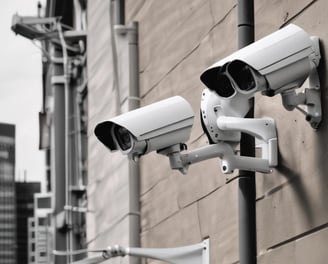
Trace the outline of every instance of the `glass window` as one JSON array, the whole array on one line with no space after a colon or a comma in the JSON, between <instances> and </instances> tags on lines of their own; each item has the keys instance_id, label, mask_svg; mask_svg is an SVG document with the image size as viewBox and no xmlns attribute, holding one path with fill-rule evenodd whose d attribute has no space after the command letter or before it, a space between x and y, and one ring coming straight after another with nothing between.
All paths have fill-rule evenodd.
<instances>
[{"instance_id":1,"label":"glass window","mask_svg":"<svg viewBox=\"0 0 328 264\"><path fill-rule=\"evenodd\" d=\"M43 218L38 218L38 225L41 226L45 226L46 224L46 218L42 217Z\"/></svg>"},{"instance_id":2,"label":"glass window","mask_svg":"<svg viewBox=\"0 0 328 264\"><path fill-rule=\"evenodd\" d=\"M38 199L37 197L37 208L51 208L51 201L50 197L42 197L44 198L39 197Z\"/></svg>"}]
</instances>

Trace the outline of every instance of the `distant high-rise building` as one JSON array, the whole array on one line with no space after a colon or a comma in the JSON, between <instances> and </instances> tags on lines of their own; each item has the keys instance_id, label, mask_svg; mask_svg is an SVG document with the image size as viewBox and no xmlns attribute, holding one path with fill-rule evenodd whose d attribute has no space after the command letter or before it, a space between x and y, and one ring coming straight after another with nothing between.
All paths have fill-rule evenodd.
<instances>
[{"instance_id":1,"label":"distant high-rise building","mask_svg":"<svg viewBox=\"0 0 328 264\"><path fill-rule=\"evenodd\" d=\"M28 254L28 218L34 216L34 194L41 192L41 186L40 182L15 182L16 190L16 198L17 230L17 264L25 264L29 262L27 262Z\"/></svg>"},{"instance_id":2,"label":"distant high-rise building","mask_svg":"<svg viewBox=\"0 0 328 264\"><path fill-rule=\"evenodd\" d=\"M27 236L28 243L27 247L28 253L28 260L23 263L30 264L44 264L55 263L52 256L53 246L53 232L51 228L51 213L53 212L52 201L52 193L35 193L34 196L33 209L34 207L33 217L29 217L27 221Z\"/></svg>"},{"instance_id":3,"label":"distant high-rise building","mask_svg":"<svg viewBox=\"0 0 328 264\"><path fill-rule=\"evenodd\" d=\"M54 263L51 257L52 247L52 241L53 237L50 226L50 214L53 212L51 199L52 195L51 193L40 193L34 195L34 219L35 241L35 263L39 264L43 264Z\"/></svg>"},{"instance_id":4,"label":"distant high-rise building","mask_svg":"<svg viewBox=\"0 0 328 264\"><path fill-rule=\"evenodd\" d=\"M16 251L17 247L16 238L16 228L15 183L15 125L0 123L0 264L16 264Z\"/></svg>"},{"instance_id":5,"label":"distant high-rise building","mask_svg":"<svg viewBox=\"0 0 328 264\"><path fill-rule=\"evenodd\" d=\"M36 255L35 251L36 251L35 247L36 243L35 238L35 219L34 217L30 217L29 219L28 217L28 261L25 263L30 264L35 264L36 262Z\"/></svg>"}]
</instances>

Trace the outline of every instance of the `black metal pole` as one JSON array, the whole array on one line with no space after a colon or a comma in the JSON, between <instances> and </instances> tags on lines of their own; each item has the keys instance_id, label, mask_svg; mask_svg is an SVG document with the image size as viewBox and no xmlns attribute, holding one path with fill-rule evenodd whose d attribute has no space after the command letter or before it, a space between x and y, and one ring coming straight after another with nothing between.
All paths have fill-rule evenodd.
<instances>
[{"instance_id":1,"label":"black metal pole","mask_svg":"<svg viewBox=\"0 0 328 264\"><path fill-rule=\"evenodd\" d=\"M257 253L256 244L256 192L255 173L253 172L240 170L238 182L239 188L238 194L239 210L239 252L240 264L256 264L256 257ZM238 49L242 48L254 42L254 0L238 0ZM246 134L242 134L240 145L240 155L255 157L255 142L254 138ZM254 99L251 99L251 108L245 118L254 118Z\"/></svg>"},{"instance_id":2,"label":"black metal pole","mask_svg":"<svg viewBox=\"0 0 328 264\"><path fill-rule=\"evenodd\" d=\"M125 0L114 0L114 20L116 25L125 25Z\"/></svg>"}]
</instances>

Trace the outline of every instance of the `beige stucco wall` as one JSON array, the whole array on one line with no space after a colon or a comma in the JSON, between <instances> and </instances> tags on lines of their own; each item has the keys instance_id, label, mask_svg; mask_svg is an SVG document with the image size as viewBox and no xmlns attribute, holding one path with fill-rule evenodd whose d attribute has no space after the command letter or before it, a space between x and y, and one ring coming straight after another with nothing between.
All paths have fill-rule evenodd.
<instances>
[{"instance_id":1,"label":"beige stucco wall","mask_svg":"<svg viewBox=\"0 0 328 264\"><path fill-rule=\"evenodd\" d=\"M256 174L257 186L257 237L258 263L327 263L328 251L323 248L328 243L327 228L328 224L326 164L327 154L327 123L324 119L319 131L313 131L298 111L288 112L283 108L279 97L268 98L258 95L255 100L256 117L269 116L276 120L279 142L279 166L270 174ZM161 1L126 0L126 22L139 21L140 79L141 104L145 105L175 95L181 95L191 103L195 114L195 121L189 145L189 150L208 143L200 125L199 115L200 95L204 87L199 79L200 73L215 61L226 56L237 49L236 10L236 1L198 0ZM143 247L174 247L198 242L209 235L211 246L211 263L238 263L238 184L233 175L227 176L220 173L219 160L211 160L191 166L186 176L169 169L169 162L165 157L152 153L141 158L141 241ZM93 129L98 122L115 115L115 96L113 90L111 49L109 19L109 1L88 0L88 65L89 87L89 175L88 198L90 208L96 212L88 217L88 240L93 241L90 246L105 246L109 243L123 243L128 241L128 224L124 220L111 229L111 224L129 211L126 201L128 195L127 160L118 153L111 154L93 137ZM286 1L256 0L255 5L256 39L263 37L287 23L295 23L310 33L320 36L323 56L320 68L322 82L324 115L327 111L325 45L328 41L327 16L328 1L291 0ZM149 263L158 263L148 259Z\"/></svg>"}]
</instances>

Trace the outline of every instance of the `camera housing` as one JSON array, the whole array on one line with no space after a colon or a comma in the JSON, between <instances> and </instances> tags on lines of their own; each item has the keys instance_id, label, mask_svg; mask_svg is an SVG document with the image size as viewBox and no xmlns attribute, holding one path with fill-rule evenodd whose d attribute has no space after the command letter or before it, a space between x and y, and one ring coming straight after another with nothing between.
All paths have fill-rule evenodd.
<instances>
[{"instance_id":1,"label":"camera housing","mask_svg":"<svg viewBox=\"0 0 328 264\"><path fill-rule=\"evenodd\" d=\"M192 108L188 102L183 98L179 96L175 96L170 98L151 104L123 114L98 124L95 129L95 134L102 143L112 151L119 150L134 160L145 154L155 150L158 151L177 144L183 144L189 139L193 123L194 115Z\"/></svg>"},{"instance_id":2,"label":"camera housing","mask_svg":"<svg viewBox=\"0 0 328 264\"><path fill-rule=\"evenodd\" d=\"M295 25L291 24L239 50L227 57L217 62L208 68L201 74L200 79L210 90L215 92L219 97L229 100L239 96L249 99L258 91L267 96L273 96L281 93L284 107L290 111L296 108L306 115L306 120L309 121L313 128L317 128L321 120L320 84L317 72L317 68L321 59L318 37L311 37L301 28ZM296 93L295 89L301 87L307 78L309 78L310 87L303 92ZM306 110L301 109L298 105L304 105Z\"/></svg>"},{"instance_id":3,"label":"camera housing","mask_svg":"<svg viewBox=\"0 0 328 264\"><path fill-rule=\"evenodd\" d=\"M237 131L226 131L222 130L218 127L216 123L218 117L222 116L237 117L244 117L249 110L250 106L250 101L239 94L237 94L232 98L228 100L224 98L219 97L215 92L210 90L206 88L202 92L200 110L202 127L208 138L210 144L214 144L223 141L227 141L231 143L236 142L236 144L240 142L241 133Z\"/></svg>"}]
</instances>

